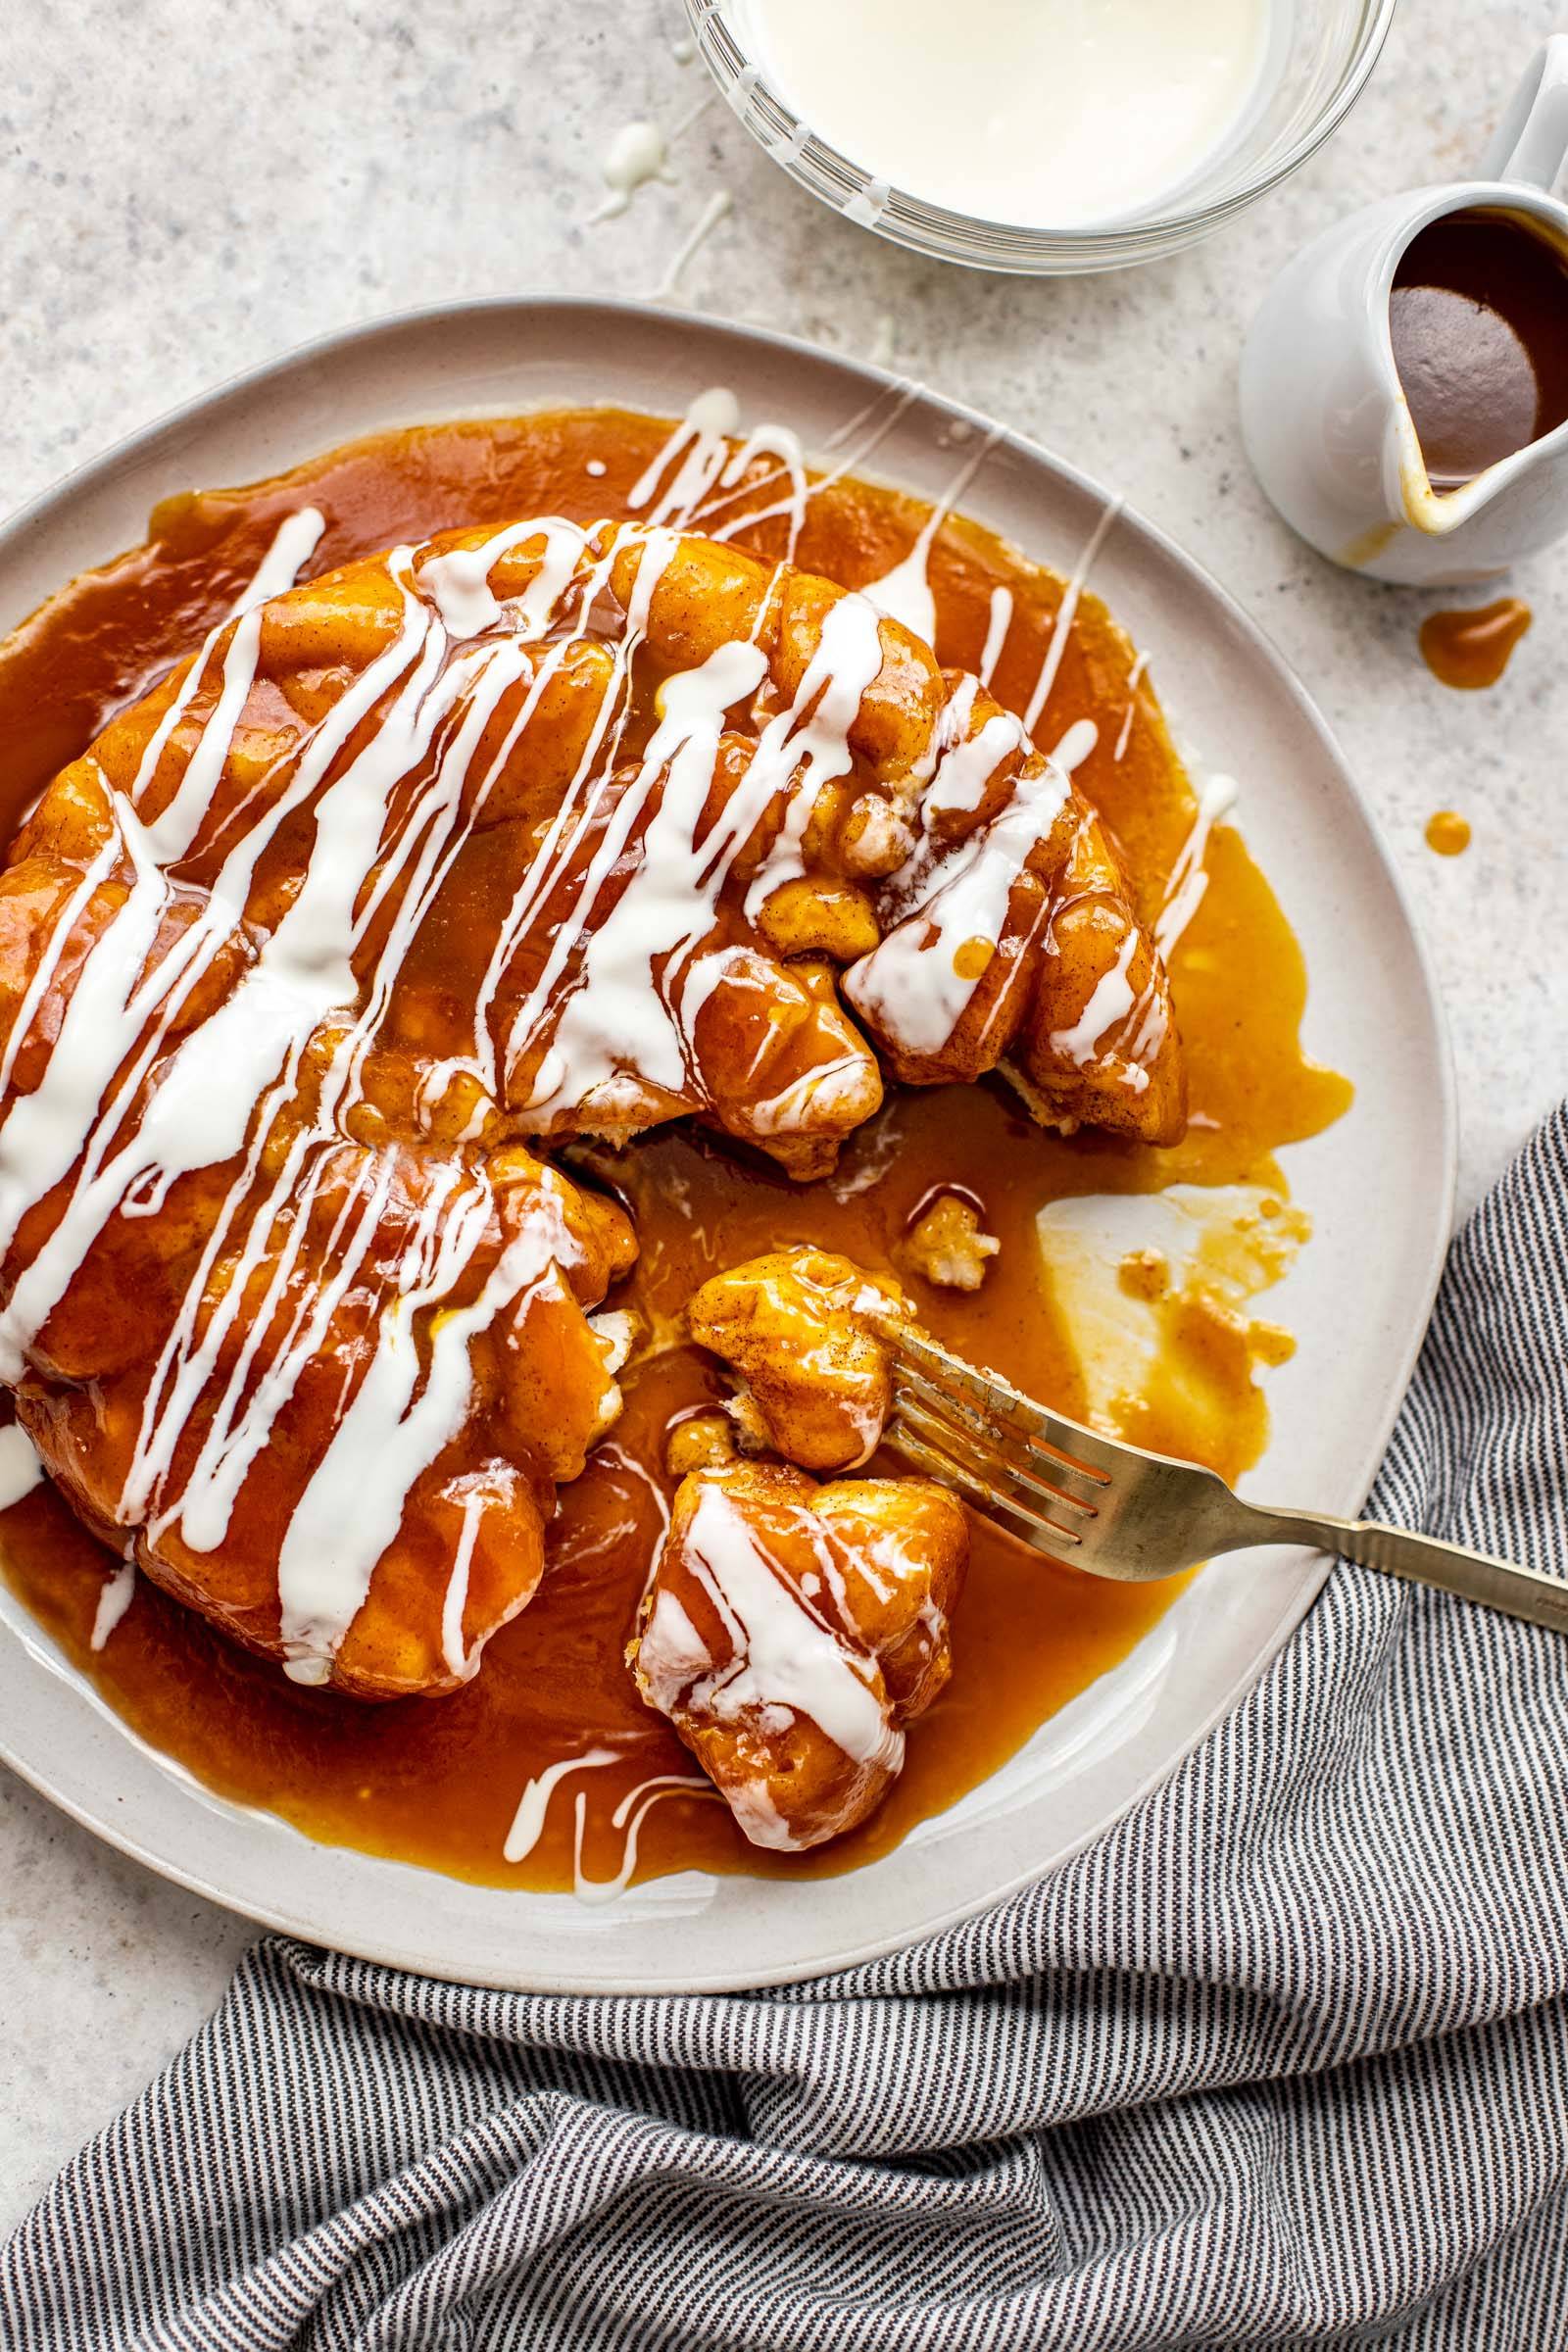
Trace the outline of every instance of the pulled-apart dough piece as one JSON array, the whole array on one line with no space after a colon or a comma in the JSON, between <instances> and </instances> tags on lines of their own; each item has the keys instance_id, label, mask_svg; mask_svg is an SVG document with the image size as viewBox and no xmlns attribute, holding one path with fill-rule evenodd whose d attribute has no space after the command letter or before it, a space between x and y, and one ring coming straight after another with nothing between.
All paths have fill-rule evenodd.
<instances>
[{"instance_id":1,"label":"pulled-apart dough piece","mask_svg":"<svg viewBox=\"0 0 1568 2352\"><path fill-rule=\"evenodd\" d=\"M692 1338L723 1358L741 1377L775 1449L803 1468L820 1472L858 1467L874 1453L892 1405L891 1359L877 1325L906 1311L896 1284L863 1271L846 1257L816 1249L767 1253L709 1279L687 1304L687 1324Z\"/></svg>"},{"instance_id":2,"label":"pulled-apart dough piece","mask_svg":"<svg viewBox=\"0 0 1568 2352\"><path fill-rule=\"evenodd\" d=\"M743 1465L695 1472L677 1491L668 1534L647 1590L628 1658L643 1698L668 1717L755 1844L789 1851L815 1845L855 1828L880 1804L903 1765L905 1725L928 1707L952 1672L948 1624L966 1567L968 1541L962 1510L940 1487L922 1480L842 1481L819 1488L797 1471L775 1466Z\"/></svg>"}]
</instances>

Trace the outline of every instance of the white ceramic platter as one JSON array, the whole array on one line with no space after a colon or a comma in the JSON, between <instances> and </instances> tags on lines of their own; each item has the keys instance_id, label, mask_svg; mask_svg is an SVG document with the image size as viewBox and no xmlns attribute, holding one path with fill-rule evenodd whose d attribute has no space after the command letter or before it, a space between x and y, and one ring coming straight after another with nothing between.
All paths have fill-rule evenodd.
<instances>
[{"instance_id":1,"label":"white ceramic platter","mask_svg":"<svg viewBox=\"0 0 1568 2352\"><path fill-rule=\"evenodd\" d=\"M613 1992L729 1988L795 1979L876 1956L979 1909L1059 1863L1146 1793L1243 1693L1293 1631L1328 1571L1316 1555L1275 1548L1209 1567L1131 1656L1055 1718L992 1781L858 1873L801 1883L687 1875L647 1885L609 1904L484 1887L310 1841L282 1821L219 1800L129 1734L10 1597L0 1592L0 1755L75 1818L158 1871L253 1918L346 1951L454 1979L527 1989ZM1302 944L1311 977L1307 1048L1356 1082L1355 1105L1330 1133L1287 1154L1292 1194L1311 1214L1315 1237L1270 1307L1298 1334L1298 1354L1272 1383L1274 1441L1253 1485L1270 1495L1353 1513L1377 1465L1425 1325L1449 1228L1455 1133L1447 1052L1432 979L1382 843L1325 726L1276 652L1213 582L1150 526L1123 512L1097 556L1092 582L1144 649L1185 739L1241 784L1240 821ZM170 492L252 480L365 431L423 420L605 401L676 415L706 387L730 387L748 423L776 417L796 428L810 456L889 387L886 376L777 337L636 306L552 300L500 302L433 312L357 330L254 373L140 434L34 504L0 532L0 629L8 629L72 574L142 539L150 507ZM1054 457L1004 434L962 495L963 509L1065 570L1105 510L1105 494ZM971 414L923 392L909 399L874 455L878 477L936 499L948 488Z\"/></svg>"}]
</instances>

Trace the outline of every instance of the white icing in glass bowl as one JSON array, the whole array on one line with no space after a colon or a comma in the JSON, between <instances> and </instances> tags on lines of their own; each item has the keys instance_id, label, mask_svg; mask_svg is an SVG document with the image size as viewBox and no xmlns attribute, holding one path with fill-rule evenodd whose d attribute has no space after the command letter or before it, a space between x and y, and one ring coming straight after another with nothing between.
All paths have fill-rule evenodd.
<instances>
[{"instance_id":1,"label":"white icing in glass bowl","mask_svg":"<svg viewBox=\"0 0 1568 2352\"><path fill-rule=\"evenodd\" d=\"M685 0L699 50L734 113L759 143L795 180L851 220L915 251L984 270L1034 276L1084 273L1140 264L1199 242L1300 167L1342 122L1370 74L1392 23L1397 0L1274 0L1267 57L1250 103L1230 132L1186 181L1151 206L1100 225L1048 229L948 209L875 175L817 133L773 84L750 35L748 0Z\"/></svg>"}]
</instances>

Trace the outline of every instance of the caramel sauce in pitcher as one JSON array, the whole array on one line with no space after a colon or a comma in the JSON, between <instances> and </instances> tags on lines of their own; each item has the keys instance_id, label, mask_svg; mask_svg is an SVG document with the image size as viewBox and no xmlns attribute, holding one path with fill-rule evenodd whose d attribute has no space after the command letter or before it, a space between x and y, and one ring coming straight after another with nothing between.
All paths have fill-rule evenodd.
<instances>
[{"instance_id":1,"label":"caramel sauce in pitcher","mask_svg":"<svg viewBox=\"0 0 1568 2352\"><path fill-rule=\"evenodd\" d=\"M1418 232L1397 263L1388 315L1395 361L1432 486L1439 491L1456 488L1568 420L1568 257L1521 216L1480 209L1447 216Z\"/></svg>"},{"instance_id":2,"label":"caramel sauce in pitcher","mask_svg":"<svg viewBox=\"0 0 1568 2352\"><path fill-rule=\"evenodd\" d=\"M671 1419L724 1396L716 1366L683 1341L679 1316L692 1290L717 1267L791 1243L813 1243L898 1274L938 1338L1079 1417L1087 1411L1235 1476L1258 1455L1267 1428L1256 1369L1287 1351L1287 1337L1247 1317L1245 1258L1279 1270L1264 1242L1290 1223L1276 1150L1324 1129L1348 1104L1348 1085L1301 1054L1305 969L1278 904L1236 830L1201 816L1140 657L1096 596L1083 592L1056 641L1067 582L974 524L950 515L930 543L927 571L942 661L988 671L998 700L1023 712L1052 662L1051 728L1092 719L1098 734L1074 780L1116 830L1147 920L1180 898L1186 918L1169 959L1191 1074L1191 1128L1169 1151L1036 1128L1001 1082L926 1091L896 1089L827 1181L804 1187L698 1131L670 1127L620 1152L578 1151L573 1169L620 1194L637 1221L643 1254L620 1296L653 1340L623 1376L625 1414L562 1497L538 1595L489 1642L479 1675L451 1695L371 1706L291 1682L144 1581L104 1645L92 1647L99 1600L115 1561L44 1484L0 1517L0 1564L14 1592L132 1728L227 1797L272 1809L314 1837L508 1886L581 1887L691 1868L817 1877L870 1860L992 1773L1053 1713L1129 1652L1180 1588L1108 1583L1053 1566L981 1521L956 1624L953 1684L909 1735L906 1770L879 1813L855 1834L811 1854L767 1854L750 1846L664 1722L639 1702L622 1655L673 1487L662 1458ZM144 692L231 605L286 514L310 503L327 519L312 570L450 527L553 513L582 520L626 514L633 486L670 441L666 420L599 408L373 435L252 487L174 498L156 511L147 543L69 585L0 646L5 831L115 709ZM1158 1319L1154 1362L1140 1392L1101 1397L1039 1238L1041 1216L1083 1196L1164 1193L1174 1187L1240 1188L1234 1234L1190 1277L1151 1252L1119 1295ZM795 560L853 588L904 564L932 515L920 503L847 477L811 489ZM900 1245L938 1188L969 1200L1003 1246L980 1292L964 1296L908 1278ZM775 468L723 510L739 543L775 558L785 545ZM504 1852L522 1795L556 1765L569 1768L533 1842L513 1862Z\"/></svg>"}]
</instances>

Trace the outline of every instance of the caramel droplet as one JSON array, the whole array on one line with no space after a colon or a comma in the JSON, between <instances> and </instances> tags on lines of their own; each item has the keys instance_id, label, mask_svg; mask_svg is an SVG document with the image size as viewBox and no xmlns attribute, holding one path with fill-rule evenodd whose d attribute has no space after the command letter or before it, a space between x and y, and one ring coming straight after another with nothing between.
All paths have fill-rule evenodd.
<instances>
[{"instance_id":1,"label":"caramel droplet","mask_svg":"<svg viewBox=\"0 0 1568 2352\"><path fill-rule=\"evenodd\" d=\"M1478 690L1494 686L1503 674L1515 646L1532 625L1532 610L1518 598L1506 598L1485 608L1461 611L1444 611L1429 615L1420 629L1420 650L1429 669L1445 684L1460 690Z\"/></svg>"},{"instance_id":2,"label":"caramel droplet","mask_svg":"<svg viewBox=\"0 0 1568 2352\"><path fill-rule=\"evenodd\" d=\"M1441 810L1431 816L1425 829L1425 841L1435 853L1446 857L1459 856L1469 847L1472 836L1471 824L1462 814L1451 810Z\"/></svg>"}]
</instances>

